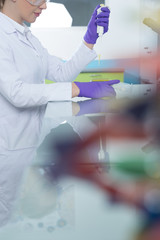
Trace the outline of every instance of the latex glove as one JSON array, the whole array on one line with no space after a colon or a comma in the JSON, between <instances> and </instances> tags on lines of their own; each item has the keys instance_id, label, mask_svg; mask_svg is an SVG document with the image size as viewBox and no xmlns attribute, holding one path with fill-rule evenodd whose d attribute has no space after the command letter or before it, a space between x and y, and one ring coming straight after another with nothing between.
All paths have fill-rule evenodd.
<instances>
[{"instance_id":1,"label":"latex glove","mask_svg":"<svg viewBox=\"0 0 160 240\"><path fill-rule=\"evenodd\" d=\"M119 80L109 80L111 81L99 82L74 82L78 87L80 90L80 92L78 96L81 97L96 98L109 97L116 96L116 93L114 89L111 85L116 84L120 82Z\"/></svg>"},{"instance_id":2,"label":"latex glove","mask_svg":"<svg viewBox=\"0 0 160 240\"><path fill-rule=\"evenodd\" d=\"M88 100L77 102L75 103L79 104L80 111L79 109L79 111L76 115L78 116L86 114L100 113L104 113L109 112L111 111L111 107L110 104L111 100L109 99L106 100L102 99L90 99L92 100Z\"/></svg>"},{"instance_id":3,"label":"latex glove","mask_svg":"<svg viewBox=\"0 0 160 240\"><path fill-rule=\"evenodd\" d=\"M109 21L110 10L106 7L102 7L101 9L102 11L101 13L97 15L97 10L100 6L99 4L95 9L90 20L88 25L86 35L85 33L84 39L87 43L91 44L95 44L97 40L98 36L99 38L97 31L97 25L105 27L104 28L104 33L106 33L108 31Z\"/></svg>"}]
</instances>

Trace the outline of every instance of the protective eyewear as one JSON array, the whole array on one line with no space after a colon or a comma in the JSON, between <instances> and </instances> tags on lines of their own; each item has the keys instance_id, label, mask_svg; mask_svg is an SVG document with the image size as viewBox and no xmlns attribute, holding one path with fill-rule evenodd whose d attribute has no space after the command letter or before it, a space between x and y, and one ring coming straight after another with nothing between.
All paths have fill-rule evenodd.
<instances>
[{"instance_id":1,"label":"protective eyewear","mask_svg":"<svg viewBox=\"0 0 160 240\"><path fill-rule=\"evenodd\" d=\"M32 5L35 6L39 6L45 3L47 3L51 1L49 0L25 0L28 2Z\"/></svg>"}]
</instances>

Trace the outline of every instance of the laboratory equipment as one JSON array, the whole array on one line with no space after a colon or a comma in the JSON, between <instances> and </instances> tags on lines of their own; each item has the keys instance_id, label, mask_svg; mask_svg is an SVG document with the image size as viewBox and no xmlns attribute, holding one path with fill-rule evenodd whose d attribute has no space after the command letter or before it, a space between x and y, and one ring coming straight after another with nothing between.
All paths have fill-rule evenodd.
<instances>
[{"instance_id":1,"label":"laboratory equipment","mask_svg":"<svg viewBox=\"0 0 160 240\"><path fill-rule=\"evenodd\" d=\"M120 82L119 84L113 85L113 87L116 93L116 97L119 98L123 98L127 97L131 99L132 98L147 97L156 95L155 94L157 89L156 84L134 84L124 83Z\"/></svg>"},{"instance_id":2,"label":"laboratory equipment","mask_svg":"<svg viewBox=\"0 0 160 240\"><path fill-rule=\"evenodd\" d=\"M97 32L99 37L102 37L104 33L104 27L102 26L97 25ZM102 12L101 8L106 6L104 4L100 4L100 6L97 10L97 15L101 13Z\"/></svg>"}]
</instances>

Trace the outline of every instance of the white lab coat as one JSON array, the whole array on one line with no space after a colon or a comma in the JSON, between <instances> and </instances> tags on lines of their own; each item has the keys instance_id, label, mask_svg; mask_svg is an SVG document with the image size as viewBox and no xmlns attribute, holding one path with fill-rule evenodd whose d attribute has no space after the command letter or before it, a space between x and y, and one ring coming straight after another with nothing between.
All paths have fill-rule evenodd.
<instances>
[{"instance_id":1,"label":"white lab coat","mask_svg":"<svg viewBox=\"0 0 160 240\"><path fill-rule=\"evenodd\" d=\"M10 221L12 214L13 209L15 206L15 202L17 198L19 195L20 188L22 183L24 173L31 163L33 157L35 152L35 148L27 148L25 149L21 149L13 151L3 151L3 155L1 152L0 155L0 228L5 225Z\"/></svg>"},{"instance_id":2,"label":"white lab coat","mask_svg":"<svg viewBox=\"0 0 160 240\"><path fill-rule=\"evenodd\" d=\"M1 107L0 116L0 130L1 134L0 139L0 147L6 146L6 141L12 150L12 145L11 140L15 135L20 136L16 146L20 146L23 140L23 132L21 132L21 125L30 125L33 121L32 129L36 132L39 128L40 109L43 105L45 106L49 101L70 100L71 98L71 82L88 63L96 57L95 51L87 48L83 43L78 50L69 61L65 62L58 58L49 54L43 47L37 38L32 35L28 27L20 25L0 12L0 109ZM66 82L62 83L45 84L45 78L57 82ZM5 131L11 137L6 139ZM33 143L30 144L32 147Z\"/></svg>"},{"instance_id":3,"label":"white lab coat","mask_svg":"<svg viewBox=\"0 0 160 240\"><path fill-rule=\"evenodd\" d=\"M96 57L95 51L87 48L83 43L79 48L75 54L73 55L71 59L65 62L58 58L49 54L43 47L37 38L33 36L28 27L20 25L0 12L0 103L1 107L10 111L11 105L23 108L43 105L48 103L49 101L70 100L71 98L71 83L76 77L84 68L86 65ZM47 79L57 82L66 82L64 83L44 84L46 78Z\"/></svg>"}]
</instances>

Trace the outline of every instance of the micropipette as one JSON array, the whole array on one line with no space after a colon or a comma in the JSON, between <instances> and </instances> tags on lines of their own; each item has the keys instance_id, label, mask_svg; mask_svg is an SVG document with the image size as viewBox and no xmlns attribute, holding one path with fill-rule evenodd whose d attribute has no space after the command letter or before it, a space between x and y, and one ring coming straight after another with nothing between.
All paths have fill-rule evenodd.
<instances>
[{"instance_id":1,"label":"micropipette","mask_svg":"<svg viewBox=\"0 0 160 240\"><path fill-rule=\"evenodd\" d=\"M102 37L104 33L104 27L102 26L97 25L97 32L100 38L101 37ZM97 15L101 13L102 12L101 8L106 6L104 4L100 4L100 6L97 10Z\"/></svg>"},{"instance_id":2,"label":"micropipette","mask_svg":"<svg viewBox=\"0 0 160 240\"><path fill-rule=\"evenodd\" d=\"M104 27L102 26L97 25L97 30L98 36L102 38L102 37L104 33ZM97 15L101 13L102 12L101 8L106 6L104 4L100 4L100 6L97 10ZM101 54L98 54L98 55L99 65L100 63Z\"/></svg>"}]
</instances>

